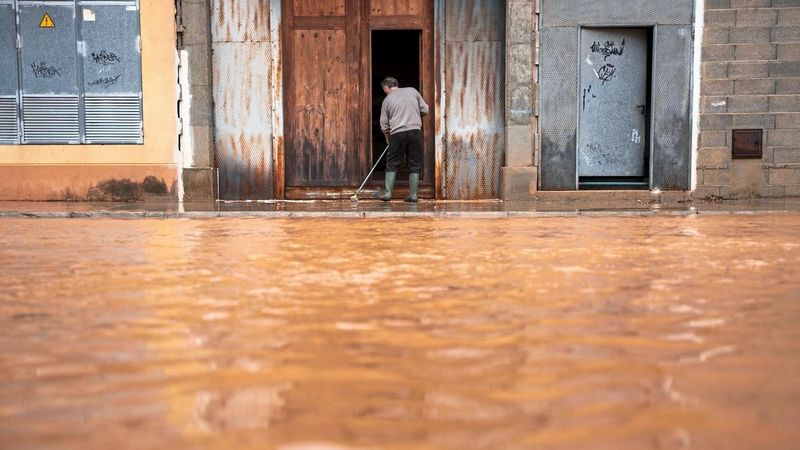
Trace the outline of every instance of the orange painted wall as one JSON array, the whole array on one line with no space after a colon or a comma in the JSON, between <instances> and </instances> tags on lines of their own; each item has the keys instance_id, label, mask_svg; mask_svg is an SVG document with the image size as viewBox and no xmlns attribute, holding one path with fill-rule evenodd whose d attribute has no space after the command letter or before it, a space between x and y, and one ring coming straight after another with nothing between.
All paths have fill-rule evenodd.
<instances>
[{"instance_id":1,"label":"orange painted wall","mask_svg":"<svg viewBox=\"0 0 800 450\"><path fill-rule=\"evenodd\" d=\"M178 136L177 102L178 98L176 53L175 8L173 2L161 0L140 0L142 51L144 140L143 145L0 145L0 200L59 200L63 191L81 197L90 186L111 178L130 178L137 182L149 175L164 179L168 186L173 186L177 173L176 159Z\"/></svg>"}]
</instances>

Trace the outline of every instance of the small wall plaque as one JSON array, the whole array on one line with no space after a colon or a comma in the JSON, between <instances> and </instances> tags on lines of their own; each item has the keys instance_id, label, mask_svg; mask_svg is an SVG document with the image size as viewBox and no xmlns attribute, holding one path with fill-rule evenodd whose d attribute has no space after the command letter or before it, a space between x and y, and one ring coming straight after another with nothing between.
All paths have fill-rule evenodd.
<instances>
[{"instance_id":1,"label":"small wall plaque","mask_svg":"<svg viewBox=\"0 0 800 450\"><path fill-rule=\"evenodd\" d=\"M732 158L737 159L760 159L762 156L762 141L763 131L760 129L737 129L732 131Z\"/></svg>"}]
</instances>

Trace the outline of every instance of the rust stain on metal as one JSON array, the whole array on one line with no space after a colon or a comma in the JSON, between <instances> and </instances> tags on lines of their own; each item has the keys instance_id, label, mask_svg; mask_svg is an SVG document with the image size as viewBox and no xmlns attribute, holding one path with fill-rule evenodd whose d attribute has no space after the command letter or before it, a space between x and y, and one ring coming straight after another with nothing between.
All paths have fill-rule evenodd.
<instances>
[{"instance_id":1,"label":"rust stain on metal","mask_svg":"<svg viewBox=\"0 0 800 450\"><path fill-rule=\"evenodd\" d=\"M444 68L444 14L445 0L434 0L433 10L434 14L434 26L433 30L434 36L434 71L435 77L434 102L436 106L434 110L434 123L435 137L434 146L435 156L434 160L435 168L435 198L440 199L447 197L444 181L444 173L446 162L444 158L446 133L444 117L446 93L444 89L445 85L443 66Z\"/></svg>"},{"instance_id":2,"label":"rust stain on metal","mask_svg":"<svg viewBox=\"0 0 800 450\"><path fill-rule=\"evenodd\" d=\"M504 89L504 2L488 2L465 0L447 2L445 46L445 111L446 119L445 182L447 198L464 200L494 198L499 195L500 169L503 163L505 134L504 123L505 94Z\"/></svg>"},{"instance_id":3,"label":"rust stain on metal","mask_svg":"<svg viewBox=\"0 0 800 450\"><path fill-rule=\"evenodd\" d=\"M272 110L273 158L274 168L273 172L274 184L274 197L280 199L285 198L285 141L284 126L283 63L282 20L282 5L281 0L271 0L270 9L270 30L272 54L271 78Z\"/></svg>"},{"instance_id":4,"label":"rust stain on metal","mask_svg":"<svg viewBox=\"0 0 800 450\"><path fill-rule=\"evenodd\" d=\"M272 117L270 81L272 52L270 38L269 4L263 1L249 0L234 2L215 0L212 21L213 51L215 146L216 162L220 175L220 198L230 200L268 199L273 197L273 184Z\"/></svg>"},{"instance_id":5,"label":"rust stain on metal","mask_svg":"<svg viewBox=\"0 0 800 450\"><path fill-rule=\"evenodd\" d=\"M269 1L263 0L213 0L212 13L212 39L217 42L270 42L270 12Z\"/></svg>"}]
</instances>

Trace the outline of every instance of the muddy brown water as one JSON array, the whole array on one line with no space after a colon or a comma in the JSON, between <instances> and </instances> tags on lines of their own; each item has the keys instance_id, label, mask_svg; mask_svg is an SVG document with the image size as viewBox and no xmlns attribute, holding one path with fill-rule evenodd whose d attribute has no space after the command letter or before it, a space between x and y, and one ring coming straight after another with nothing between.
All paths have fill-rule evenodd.
<instances>
[{"instance_id":1,"label":"muddy brown water","mask_svg":"<svg viewBox=\"0 0 800 450\"><path fill-rule=\"evenodd\" d=\"M754 216L504 219L315 220L0 220L0 448L7 449L583 449L791 449L800 443L800 214Z\"/></svg>"}]
</instances>

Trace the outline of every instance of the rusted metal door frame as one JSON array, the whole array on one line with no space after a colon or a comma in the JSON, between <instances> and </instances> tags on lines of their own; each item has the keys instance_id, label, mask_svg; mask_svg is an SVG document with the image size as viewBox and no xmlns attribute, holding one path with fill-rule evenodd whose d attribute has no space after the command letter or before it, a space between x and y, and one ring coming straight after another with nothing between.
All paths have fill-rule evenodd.
<instances>
[{"instance_id":1,"label":"rusted metal door frame","mask_svg":"<svg viewBox=\"0 0 800 450\"><path fill-rule=\"evenodd\" d=\"M283 199L285 195L284 128L283 106L284 102L283 89L283 66L282 43L282 0L270 0L270 31L272 50L271 78L272 102L272 115L273 167L275 171L273 178L274 182L274 194L276 199Z\"/></svg>"},{"instance_id":2,"label":"rusted metal door frame","mask_svg":"<svg viewBox=\"0 0 800 450\"><path fill-rule=\"evenodd\" d=\"M434 101L436 105L434 120L434 133L435 137L434 148L435 183L434 190L436 199L444 199L445 187L445 177L444 177L446 161L444 157L446 148L445 105L447 93L445 89L445 41L444 37L445 27L445 6L446 0L433 0L433 6L434 24L433 28L434 50L434 73L436 74L435 83Z\"/></svg>"}]
</instances>

